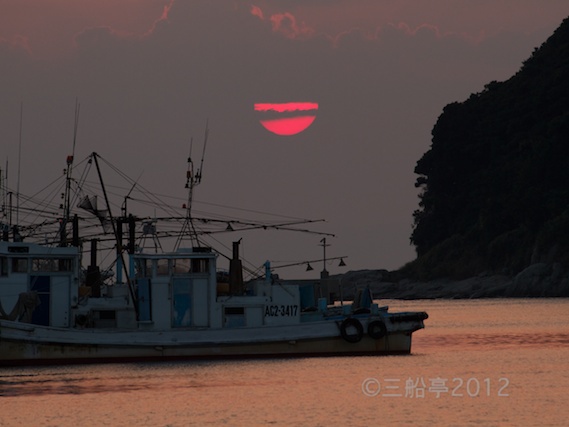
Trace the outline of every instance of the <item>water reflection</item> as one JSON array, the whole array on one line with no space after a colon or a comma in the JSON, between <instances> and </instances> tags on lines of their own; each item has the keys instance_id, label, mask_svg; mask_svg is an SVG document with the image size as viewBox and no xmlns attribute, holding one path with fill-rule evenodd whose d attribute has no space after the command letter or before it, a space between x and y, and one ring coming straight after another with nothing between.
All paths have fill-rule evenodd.
<instances>
[{"instance_id":1,"label":"water reflection","mask_svg":"<svg viewBox=\"0 0 569 427\"><path fill-rule=\"evenodd\" d=\"M53 425L68 426L102 424L147 426L162 425L255 425L271 423L281 425L328 425L334 419L347 419L351 425L391 424L402 425L565 425L569 415L569 406L565 402L569 387L569 299L549 300L409 301L388 301L393 310L428 311L426 329L414 333L413 355L405 356L212 361L12 368L0 370L0 425ZM461 398L444 392L439 398L427 389L423 399L405 397L404 388L401 397L367 396L362 393L362 383L370 377L384 384L405 384L409 379L422 380L429 386L432 379L447 379L449 387L463 383ZM468 384L481 386L482 391L473 398L468 395ZM507 378L507 397L499 397L497 390L505 384Z\"/></svg>"}]
</instances>

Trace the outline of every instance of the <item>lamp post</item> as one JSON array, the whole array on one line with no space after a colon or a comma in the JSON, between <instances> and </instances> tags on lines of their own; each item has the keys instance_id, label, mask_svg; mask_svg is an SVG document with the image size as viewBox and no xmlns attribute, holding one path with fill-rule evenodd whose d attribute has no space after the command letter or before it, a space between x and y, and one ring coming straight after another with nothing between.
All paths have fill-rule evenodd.
<instances>
[{"instance_id":1,"label":"lamp post","mask_svg":"<svg viewBox=\"0 0 569 427\"><path fill-rule=\"evenodd\" d=\"M330 246L330 245L326 243L326 238L323 238L320 242L320 246L324 247L323 248L323 269L321 272L321 277L322 279L327 278L329 277L329 273L326 269L326 247Z\"/></svg>"}]
</instances>

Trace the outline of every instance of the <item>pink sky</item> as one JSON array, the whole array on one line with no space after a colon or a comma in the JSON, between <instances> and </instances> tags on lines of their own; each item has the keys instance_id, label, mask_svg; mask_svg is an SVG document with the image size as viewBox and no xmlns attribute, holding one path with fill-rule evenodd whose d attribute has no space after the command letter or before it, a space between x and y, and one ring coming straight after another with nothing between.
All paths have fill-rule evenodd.
<instances>
[{"instance_id":1,"label":"pink sky","mask_svg":"<svg viewBox=\"0 0 569 427\"><path fill-rule=\"evenodd\" d=\"M299 39L315 37L329 37L332 41L355 31L373 38L381 38L381 33L389 28L405 29L406 34L412 34L421 28L430 28L440 36L458 35L478 42L504 32L519 32L526 34L549 29L563 17L567 10L566 1L552 0L542 7L535 0L485 0L475 1L453 0L432 0L427 3L416 0L381 1L372 0L312 2L300 1L281 2L272 0L258 0L250 3L225 1L226 7L235 10L248 8L251 15L267 23L274 31L288 38ZM98 28L106 28L117 37L148 37L159 22L167 21L171 9L174 15L182 8L173 0L83 0L79 2L68 0L2 0L0 20L0 42L17 46L25 45L34 56L43 57L69 52L74 46L74 39L81 33Z\"/></svg>"},{"instance_id":2,"label":"pink sky","mask_svg":"<svg viewBox=\"0 0 569 427\"><path fill-rule=\"evenodd\" d=\"M167 14L173 3L171 0L84 0L80 1L58 0L39 1L35 0L2 0L0 19L0 42L16 47L21 46L25 47L32 57L46 59L57 57L69 53L75 46L75 38L83 32L99 28L106 28L117 37L143 37L151 35L157 23L167 18Z\"/></svg>"},{"instance_id":3,"label":"pink sky","mask_svg":"<svg viewBox=\"0 0 569 427\"><path fill-rule=\"evenodd\" d=\"M185 164L190 136L200 138L209 119L210 135L204 178L196 194L196 205L206 212L208 203L315 219L326 218L322 230L338 236L330 241L329 256L345 255L349 269L400 267L415 256L409 241L413 213L418 203L413 174L415 163L430 146L430 133L444 106L482 90L486 82L508 79L569 14L568 0L255 0L248 2L229 0L0 0L0 127L2 146L0 164L11 163L11 186L15 186L20 104L24 106L22 174L21 191L32 195L63 168L72 143L75 98L82 104L75 159L94 151L124 167L124 172L140 178L151 189L185 198ZM229 238L243 238L243 253L252 263L261 265L267 259L293 261L320 257L319 236L262 233ZM260 127L258 114L251 106L258 102L317 102L319 116L307 131L283 139ZM327 266L332 273L339 271L335 266Z\"/></svg>"}]
</instances>

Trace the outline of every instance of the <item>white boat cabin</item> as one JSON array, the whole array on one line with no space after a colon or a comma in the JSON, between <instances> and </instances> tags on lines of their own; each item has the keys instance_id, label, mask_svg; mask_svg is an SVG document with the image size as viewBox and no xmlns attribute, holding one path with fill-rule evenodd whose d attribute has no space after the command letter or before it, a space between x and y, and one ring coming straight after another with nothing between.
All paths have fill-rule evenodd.
<instances>
[{"instance_id":1,"label":"white boat cabin","mask_svg":"<svg viewBox=\"0 0 569 427\"><path fill-rule=\"evenodd\" d=\"M208 248L196 248L192 249L181 249L177 252L165 254L135 254L134 258L136 267L135 284L137 291L140 325L146 323L149 328L161 330L172 328L215 328L256 327L264 325L289 324L299 323L301 311L299 287L295 285L272 285L269 279L255 281L248 289L232 290L230 283L219 277L216 268L216 255Z\"/></svg>"},{"instance_id":2,"label":"white boat cabin","mask_svg":"<svg viewBox=\"0 0 569 427\"><path fill-rule=\"evenodd\" d=\"M69 327L73 322L72 306L77 306L79 299L79 250L75 247L45 247L34 244L0 241L0 317L12 320L16 320L41 325L59 327Z\"/></svg>"},{"instance_id":3,"label":"white boat cabin","mask_svg":"<svg viewBox=\"0 0 569 427\"><path fill-rule=\"evenodd\" d=\"M305 283L301 281L272 283L268 265L266 278L249 283L246 290L242 283L235 287L216 272L216 254L208 248L183 249L165 254L150 254L138 253L130 256L131 292L127 284L103 285L101 280L82 280L79 249L75 247L45 247L30 243L0 242L0 288L1 318L54 327L71 328L109 328L154 330L253 327L272 325L297 324L301 322L301 312L310 309L302 317L321 315L326 308L326 299L319 299L320 313L316 308L313 282Z\"/></svg>"}]
</instances>

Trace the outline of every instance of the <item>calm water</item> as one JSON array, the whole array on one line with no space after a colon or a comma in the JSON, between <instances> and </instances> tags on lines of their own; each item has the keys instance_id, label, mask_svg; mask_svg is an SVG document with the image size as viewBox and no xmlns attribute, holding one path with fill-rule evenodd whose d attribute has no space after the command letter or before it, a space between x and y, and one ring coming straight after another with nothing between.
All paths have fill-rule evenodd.
<instances>
[{"instance_id":1,"label":"calm water","mask_svg":"<svg viewBox=\"0 0 569 427\"><path fill-rule=\"evenodd\" d=\"M300 359L109 365L0 369L0 426L100 426L273 425L309 426L349 425L354 426L382 425L531 426L567 426L569 417L569 299L418 301L388 301L391 309L428 310L427 329L415 333L412 356Z\"/></svg>"}]
</instances>

